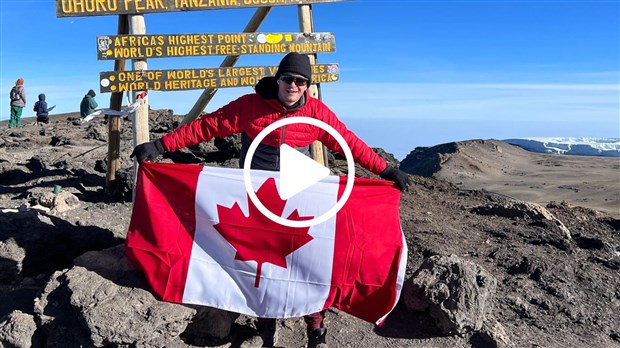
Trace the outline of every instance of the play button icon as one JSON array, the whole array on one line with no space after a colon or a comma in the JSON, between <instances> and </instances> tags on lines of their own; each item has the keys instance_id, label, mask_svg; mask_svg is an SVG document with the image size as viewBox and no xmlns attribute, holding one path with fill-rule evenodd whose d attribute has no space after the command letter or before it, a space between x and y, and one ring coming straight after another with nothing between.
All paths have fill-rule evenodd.
<instances>
[{"instance_id":1,"label":"play button icon","mask_svg":"<svg viewBox=\"0 0 620 348\"><path fill-rule=\"evenodd\" d=\"M280 182L279 193L282 199L286 200L313 185L330 174L330 170L326 167L313 160L290 146L285 144L280 146Z\"/></svg>"},{"instance_id":2,"label":"play button icon","mask_svg":"<svg viewBox=\"0 0 620 348\"><path fill-rule=\"evenodd\" d=\"M332 218L345 204L352 192L355 179L355 166L350 148L344 138L332 127L324 122L314 118L299 116L285 118L276 121L265 128L255 137L249 147L244 161L243 172L244 183L248 196L253 204L264 216L281 225L296 228L301 228L318 225ZM326 212L311 219L297 220L290 220L275 214L265 207L256 194L251 173L252 158L258 146L269 133L281 127L297 123L311 125L322 129L334 138L340 146L347 161L347 175L344 190L333 207ZM330 170L314 161L288 145L282 144L280 148L280 172L277 179L280 198L286 200L320 182L324 184L330 180ZM337 183L342 184L344 178L338 178Z\"/></svg>"}]
</instances>

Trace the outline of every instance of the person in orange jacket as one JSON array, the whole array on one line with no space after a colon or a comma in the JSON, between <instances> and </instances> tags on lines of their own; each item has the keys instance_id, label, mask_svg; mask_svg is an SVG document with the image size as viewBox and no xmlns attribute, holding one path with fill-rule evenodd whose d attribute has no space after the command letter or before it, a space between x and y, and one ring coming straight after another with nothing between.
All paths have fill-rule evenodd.
<instances>
[{"instance_id":1,"label":"person in orange jacket","mask_svg":"<svg viewBox=\"0 0 620 348\"><path fill-rule=\"evenodd\" d=\"M21 127L21 117L23 109L26 104L26 94L25 89L23 85L24 81L23 78L18 78L16 81L15 86L11 89L10 94L10 106L11 108L10 113L9 128Z\"/></svg>"}]
</instances>

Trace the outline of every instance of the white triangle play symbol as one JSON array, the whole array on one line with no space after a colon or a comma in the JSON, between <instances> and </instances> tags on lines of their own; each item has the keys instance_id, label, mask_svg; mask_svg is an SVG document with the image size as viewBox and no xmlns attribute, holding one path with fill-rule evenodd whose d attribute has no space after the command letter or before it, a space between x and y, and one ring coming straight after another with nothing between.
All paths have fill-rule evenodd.
<instances>
[{"instance_id":1,"label":"white triangle play symbol","mask_svg":"<svg viewBox=\"0 0 620 348\"><path fill-rule=\"evenodd\" d=\"M286 200L316 183L330 174L329 169L289 146L285 144L280 146L280 181L279 194L282 199Z\"/></svg>"}]
</instances>

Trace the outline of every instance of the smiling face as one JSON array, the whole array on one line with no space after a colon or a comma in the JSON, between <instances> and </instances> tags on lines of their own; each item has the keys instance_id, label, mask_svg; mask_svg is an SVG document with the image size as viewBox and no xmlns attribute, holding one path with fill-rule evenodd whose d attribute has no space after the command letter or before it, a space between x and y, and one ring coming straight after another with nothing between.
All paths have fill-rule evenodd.
<instances>
[{"instance_id":1,"label":"smiling face","mask_svg":"<svg viewBox=\"0 0 620 348\"><path fill-rule=\"evenodd\" d=\"M297 103L301 98L303 94L307 89L307 83L301 83L298 86L297 82L290 81L292 76L298 80L301 79L307 80L301 75L293 73L286 73L281 76L277 81L278 85L278 97L281 102L286 106L291 106ZM288 80L292 83L287 83Z\"/></svg>"}]
</instances>

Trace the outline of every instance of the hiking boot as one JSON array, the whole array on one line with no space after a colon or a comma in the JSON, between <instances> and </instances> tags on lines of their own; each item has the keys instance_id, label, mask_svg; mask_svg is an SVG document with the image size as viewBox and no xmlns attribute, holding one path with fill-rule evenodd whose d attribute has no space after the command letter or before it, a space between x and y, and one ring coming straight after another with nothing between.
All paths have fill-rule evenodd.
<instances>
[{"instance_id":1,"label":"hiking boot","mask_svg":"<svg viewBox=\"0 0 620 348\"><path fill-rule=\"evenodd\" d=\"M308 339L308 343L307 348L328 348L326 341L326 337L327 329L325 328L318 328L316 329L308 330L307 333Z\"/></svg>"}]
</instances>

